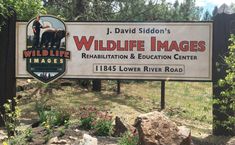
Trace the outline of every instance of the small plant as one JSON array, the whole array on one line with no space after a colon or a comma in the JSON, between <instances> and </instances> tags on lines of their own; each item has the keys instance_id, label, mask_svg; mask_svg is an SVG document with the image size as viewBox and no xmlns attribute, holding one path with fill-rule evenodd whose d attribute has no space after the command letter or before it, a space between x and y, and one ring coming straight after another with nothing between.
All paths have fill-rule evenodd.
<instances>
[{"instance_id":1,"label":"small plant","mask_svg":"<svg viewBox=\"0 0 235 145\"><path fill-rule=\"evenodd\" d=\"M59 137L61 137L65 135L65 128L63 127L59 129Z\"/></svg>"},{"instance_id":2,"label":"small plant","mask_svg":"<svg viewBox=\"0 0 235 145\"><path fill-rule=\"evenodd\" d=\"M218 105L220 106L219 113L224 116L223 118L225 119L221 120L215 121L216 125L215 127L221 127L226 128L229 132L229 134L234 134L234 129L235 119L234 115L235 109L235 98L234 100L235 92L235 35L231 35L230 39L229 39L231 43L229 47L229 51L228 56L225 56L225 62L227 67L226 72L226 74L224 78L219 80L218 84L221 89L223 89L223 91L221 91L221 99L215 100L214 99L214 104Z\"/></svg>"},{"instance_id":3,"label":"small plant","mask_svg":"<svg viewBox=\"0 0 235 145\"><path fill-rule=\"evenodd\" d=\"M52 132L51 128L46 128L46 135L44 137L45 143L46 143L50 140L52 136Z\"/></svg>"},{"instance_id":4,"label":"small plant","mask_svg":"<svg viewBox=\"0 0 235 145\"><path fill-rule=\"evenodd\" d=\"M26 140L28 141L32 141L33 137L32 130L33 129L30 128L26 129L23 133L25 137Z\"/></svg>"},{"instance_id":5,"label":"small plant","mask_svg":"<svg viewBox=\"0 0 235 145\"><path fill-rule=\"evenodd\" d=\"M39 112L39 116L41 124L48 127L49 128L56 126L60 126L65 124L69 120L70 116L69 114L63 111L59 111L55 109L51 109L53 110L43 110Z\"/></svg>"},{"instance_id":6,"label":"small plant","mask_svg":"<svg viewBox=\"0 0 235 145\"><path fill-rule=\"evenodd\" d=\"M15 106L14 108L14 104L17 104L18 103L16 99L14 98L13 102L12 100L8 100L6 101L8 102L3 105L4 109L4 113L1 114L1 118L2 117L7 131L8 137L13 136L14 136L16 132L16 128L18 124L18 120L20 115L20 111L19 107L15 105Z\"/></svg>"},{"instance_id":7,"label":"small plant","mask_svg":"<svg viewBox=\"0 0 235 145\"><path fill-rule=\"evenodd\" d=\"M125 133L124 133L122 137L118 140L118 145L137 145L138 143L138 136L134 133L127 132Z\"/></svg>"},{"instance_id":8,"label":"small plant","mask_svg":"<svg viewBox=\"0 0 235 145\"><path fill-rule=\"evenodd\" d=\"M27 143L27 142L31 141L33 137L31 128L27 129L23 131L20 131L16 132L15 136L13 136L9 137L6 141L3 142L7 145L26 145Z\"/></svg>"},{"instance_id":9,"label":"small plant","mask_svg":"<svg viewBox=\"0 0 235 145\"><path fill-rule=\"evenodd\" d=\"M64 124L65 129L68 129L71 124L72 123L68 120L66 120L65 119Z\"/></svg>"},{"instance_id":10,"label":"small plant","mask_svg":"<svg viewBox=\"0 0 235 145\"><path fill-rule=\"evenodd\" d=\"M80 117L80 127L83 129L87 130L91 130L95 133L94 134L101 136L106 136L111 135L113 127L112 124L112 116L107 113L109 112L105 111L100 111L97 109L93 107L84 107L79 110L81 110Z\"/></svg>"},{"instance_id":11,"label":"small plant","mask_svg":"<svg viewBox=\"0 0 235 145\"><path fill-rule=\"evenodd\" d=\"M68 126L68 124L70 116L67 112L54 108L49 107L51 106L46 106L46 102L45 104L38 103L37 101L36 105L36 109L39 117L39 121L44 127L49 128L56 126L59 126L64 125Z\"/></svg>"},{"instance_id":12,"label":"small plant","mask_svg":"<svg viewBox=\"0 0 235 145\"><path fill-rule=\"evenodd\" d=\"M99 136L107 136L111 135L113 127L112 124L112 117L107 115L107 114L101 118L96 122L92 123L94 124L94 128L95 132L94 133Z\"/></svg>"},{"instance_id":13,"label":"small plant","mask_svg":"<svg viewBox=\"0 0 235 145\"><path fill-rule=\"evenodd\" d=\"M94 128L93 122L96 120L98 111L96 108L92 107L84 107L79 109L81 110L80 117L80 126L82 129L89 130Z\"/></svg>"},{"instance_id":14,"label":"small plant","mask_svg":"<svg viewBox=\"0 0 235 145\"><path fill-rule=\"evenodd\" d=\"M84 115L80 120L80 125L82 129L89 130L93 128L92 122L93 123L95 119L95 118L91 116L84 117Z\"/></svg>"},{"instance_id":15,"label":"small plant","mask_svg":"<svg viewBox=\"0 0 235 145\"><path fill-rule=\"evenodd\" d=\"M95 133L96 135L101 136L107 136L111 135L112 131L113 126L112 128L112 122L107 120L98 120L98 121L94 127Z\"/></svg>"}]
</instances>

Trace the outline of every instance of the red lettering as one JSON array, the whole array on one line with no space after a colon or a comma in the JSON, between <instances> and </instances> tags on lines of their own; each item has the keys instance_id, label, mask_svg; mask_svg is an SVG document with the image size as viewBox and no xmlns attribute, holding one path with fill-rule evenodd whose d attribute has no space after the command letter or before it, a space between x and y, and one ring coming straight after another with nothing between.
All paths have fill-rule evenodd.
<instances>
[{"instance_id":1,"label":"red lettering","mask_svg":"<svg viewBox=\"0 0 235 145\"><path fill-rule=\"evenodd\" d=\"M103 40L98 40L100 41L97 40L99 44L99 50L102 51L106 51L107 47L106 49L103 45Z\"/></svg>"},{"instance_id":2,"label":"red lettering","mask_svg":"<svg viewBox=\"0 0 235 145\"><path fill-rule=\"evenodd\" d=\"M181 51L186 51L184 52L189 51L189 42L187 41L183 41L179 43L179 47Z\"/></svg>"},{"instance_id":3,"label":"red lettering","mask_svg":"<svg viewBox=\"0 0 235 145\"><path fill-rule=\"evenodd\" d=\"M42 56L48 56L49 53L48 50L42 50Z\"/></svg>"},{"instance_id":4,"label":"red lettering","mask_svg":"<svg viewBox=\"0 0 235 145\"><path fill-rule=\"evenodd\" d=\"M136 41L132 40L130 40L129 45L129 50L132 51L133 51L133 48L137 46L136 43Z\"/></svg>"},{"instance_id":5,"label":"red lettering","mask_svg":"<svg viewBox=\"0 0 235 145\"><path fill-rule=\"evenodd\" d=\"M164 41L163 44L161 41L157 41L157 51L161 51L161 49L164 49L165 51L169 51L168 48L168 41Z\"/></svg>"},{"instance_id":6,"label":"red lettering","mask_svg":"<svg viewBox=\"0 0 235 145\"><path fill-rule=\"evenodd\" d=\"M24 50L23 53L23 57L26 58L31 57L32 53L32 51L30 51Z\"/></svg>"},{"instance_id":7,"label":"red lettering","mask_svg":"<svg viewBox=\"0 0 235 145\"><path fill-rule=\"evenodd\" d=\"M180 51L178 47L178 45L176 41L172 41L170 47L169 46L169 51L174 51L172 50Z\"/></svg>"},{"instance_id":8,"label":"red lettering","mask_svg":"<svg viewBox=\"0 0 235 145\"><path fill-rule=\"evenodd\" d=\"M116 45L115 41L111 40L108 40L107 43L107 49L108 51L112 51L116 49Z\"/></svg>"},{"instance_id":9,"label":"red lettering","mask_svg":"<svg viewBox=\"0 0 235 145\"><path fill-rule=\"evenodd\" d=\"M203 52L206 50L205 43L205 41L199 41L198 45L199 47L198 46L198 51Z\"/></svg>"},{"instance_id":10,"label":"red lettering","mask_svg":"<svg viewBox=\"0 0 235 145\"><path fill-rule=\"evenodd\" d=\"M197 46L198 42L196 41L190 41L190 51L192 52L196 52L197 50Z\"/></svg>"},{"instance_id":11,"label":"red lettering","mask_svg":"<svg viewBox=\"0 0 235 145\"><path fill-rule=\"evenodd\" d=\"M137 50L140 51L144 51L144 41L137 41Z\"/></svg>"},{"instance_id":12,"label":"red lettering","mask_svg":"<svg viewBox=\"0 0 235 145\"><path fill-rule=\"evenodd\" d=\"M88 41L84 35L83 37L82 35L81 40L80 42L78 36L73 36L76 46L79 52L83 47L84 46L87 51L90 50L92 44L94 39L94 36L90 36Z\"/></svg>"},{"instance_id":13,"label":"red lettering","mask_svg":"<svg viewBox=\"0 0 235 145\"><path fill-rule=\"evenodd\" d=\"M65 51L60 51L60 57L63 57L65 53Z\"/></svg>"},{"instance_id":14,"label":"red lettering","mask_svg":"<svg viewBox=\"0 0 235 145\"><path fill-rule=\"evenodd\" d=\"M64 57L68 59L70 59L70 52L69 51L65 51L65 53Z\"/></svg>"},{"instance_id":15,"label":"red lettering","mask_svg":"<svg viewBox=\"0 0 235 145\"><path fill-rule=\"evenodd\" d=\"M156 37L151 37L151 51L156 51Z\"/></svg>"}]
</instances>

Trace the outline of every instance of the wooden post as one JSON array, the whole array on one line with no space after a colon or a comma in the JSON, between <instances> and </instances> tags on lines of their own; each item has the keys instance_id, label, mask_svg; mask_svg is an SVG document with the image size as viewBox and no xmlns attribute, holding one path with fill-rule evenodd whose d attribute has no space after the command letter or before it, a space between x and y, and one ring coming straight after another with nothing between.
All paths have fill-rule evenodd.
<instances>
[{"instance_id":1,"label":"wooden post","mask_svg":"<svg viewBox=\"0 0 235 145\"><path fill-rule=\"evenodd\" d=\"M120 87L120 80L117 80L117 94L120 94L120 90L121 92Z\"/></svg>"},{"instance_id":2,"label":"wooden post","mask_svg":"<svg viewBox=\"0 0 235 145\"><path fill-rule=\"evenodd\" d=\"M165 109L165 81L161 81L161 110Z\"/></svg>"},{"instance_id":3,"label":"wooden post","mask_svg":"<svg viewBox=\"0 0 235 145\"><path fill-rule=\"evenodd\" d=\"M101 90L101 80L97 79L96 79L91 82L93 82L93 86L92 90L98 92L102 91Z\"/></svg>"},{"instance_id":4,"label":"wooden post","mask_svg":"<svg viewBox=\"0 0 235 145\"><path fill-rule=\"evenodd\" d=\"M16 95L16 87L15 68L15 38L16 16L14 12L12 16L10 16L7 20L3 20L7 23L2 28L0 34L0 110L2 114L4 114L4 110L3 106L7 101L8 99L13 100L13 99ZM0 126L4 126L4 123L2 117L0 117ZM1 17L0 19L2 20L5 18ZM14 109L14 108L15 107L11 108Z\"/></svg>"},{"instance_id":5,"label":"wooden post","mask_svg":"<svg viewBox=\"0 0 235 145\"><path fill-rule=\"evenodd\" d=\"M232 24L235 25L234 20L235 22L235 14L230 15L222 13L223 14L219 14L214 18L213 27L213 66L212 70L213 74L212 76L213 82L213 100L217 100L219 101L223 100L223 97L221 96L221 92L226 89L218 86L218 82L219 80L224 78L226 74L226 68L224 60L224 55L225 57L228 53L228 48L229 44L228 40L231 33ZM230 135L234 135L234 132L223 125L225 121L228 121L229 116L234 116L234 112L231 109L227 108L227 114L223 113L221 107L223 107L219 104L213 104L213 134L216 135L226 135L224 136ZM227 106L231 105L232 104L227 104ZM234 127L232 124L230 127Z\"/></svg>"}]
</instances>

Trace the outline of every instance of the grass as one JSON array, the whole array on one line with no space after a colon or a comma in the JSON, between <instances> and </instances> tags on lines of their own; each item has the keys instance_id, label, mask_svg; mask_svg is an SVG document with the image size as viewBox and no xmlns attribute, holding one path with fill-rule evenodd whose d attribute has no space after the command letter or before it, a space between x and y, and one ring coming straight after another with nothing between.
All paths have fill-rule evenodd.
<instances>
[{"instance_id":1,"label":"grass","mask_svg":"<svg viewBox=\"0 0 235 145\"><path fill-rule=\"evenodd\" d=\"M37 117L32 115L35 111L34 107L35 101L39 99L43 96L49 99L48 104L65 110L70 113L72 118L76 119L79 107L88 105L110 111L112 115L121 117L129 123L133 124L135 118L140 114L160 109L160 86L161 86L160 82L154 81L126 82L121 84L121 94L118 95L115 91L116 89L116 81L103 81L102 86L102 92L93 92L88 89L82 88L75 83L71 86L58 87L58 85L53 85L49 88L53 91L50 93L35 93L36 88L40 90L44 86L39 85L33 89L18 93L18 95L23 95L20 108L22 109L23 117ZM192 129L192 134L196 136L201 136L205 134L209 134L211 132L212 112L212 87L211 83L199 82L166 82L166 107L165 111L168 116L180 124L188 126ZM59 80L53 83L58 84L63 80Z\"/></svg>"}]
</instances>

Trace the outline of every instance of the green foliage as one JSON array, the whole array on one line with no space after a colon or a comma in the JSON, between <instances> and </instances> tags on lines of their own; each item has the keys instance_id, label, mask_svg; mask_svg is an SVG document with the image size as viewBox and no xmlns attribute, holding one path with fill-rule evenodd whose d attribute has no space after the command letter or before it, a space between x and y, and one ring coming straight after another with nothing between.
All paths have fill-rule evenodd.
<instances>
[{"instance_id":1,"label":"green foliage","mask_svg":"<svg viewBox=\"0 0 235 145\"><path fill-rule=\"evenodd\" d=\"M96 120L98 110L96 108L90 107L84 107L79 109L81 110L80 114L80 126L82 129L89 130L94 128L93 122Z\"/></svg>"},{"instance_id":2,"label":"green foliage","mask_svg":"<svg viewBox=\"0 0 235 145\"><path fill-rule=\"evenodd\" d=\"M18 106L15 106L14 108L14 104L17 104L17 100L15 98L12 102L12 100L7 100L7 102L3 105L4 109L4 112L6 113L1 114L1 116L3 119L7 132L7 133L9 137L14 135L16 132L16 128L18 124L18 120L20 115L20 111L21 112Z\"/></svg>"},{"instance_id":3,"label":"green foliage","mask_svg":"<svg viewBox=\"0 0 235 145\"><path fill-rule=\"evenodd\" d=\"M203 18L204 21L208 21L212 20L212 15L210 14L208 10L204 13Z\"/></svg>"},{"instance_id":4,"label":"green foliage","mask_svg":"<svg viewBox=\"0 0 235 145\"><path fill-rule=\"evenodd\" d=\"M59 129L59 137L61 137L65 135L65 128L63 127Z\"/></svg>"},{"instance_id":5,"label":"green foliage","mask_svg":"<svg viewBox=\"0 0 235 145\"><path fill-rule=\"evenodd\" d=\"M138 143L138 136L137 136L134 134L129 132L125 132L127 133L124 133L122 137L118 140L118 145L137 145Z\"/></svg>"},{"instance_id":6,"label":"green foliage","mask_svg":"<svg viewBox=\"0 0 235 145\"><path fill-rule=\"evenodd\" d=\"M45 127L50 129L51 128L55 126L67 125L69 120L70 116L68 113L57 108L52 108L45 105L47 104L42 104L37 102L36 105L36 110L38 114L39 118L39 122Z\"/></svg>"},{"instance_id":7,"label":"green foliage","mask_svg":"<svg viewBox=\"0 0 235 145\"><path fill-rule=\"evenodd\" d=\"M84 107L79 110L81 110L80 117L80 126L82 129L89 130L93 130L94 134L101 136L107 136L111 135L113 127L112 124L112 116L106 111L100 111L97 109L93 107Z\"/></svg>"},{"instance_id":8,"label":"green foliage","mask_svg":"<svg viewBox=\"0 0 235 145\"><path fill-rule=\"evenodd\" d=\"M25 137L27 141L31 141L33 137L32 130L33 129L29 128L25 130L24 133Z\"/></svg>"},{"instance_id":9,"label":"green foliage","mask_svg":"<svg viewBox=\"0 0 235 145\"><path fill-rule=\"evenodd\" d=\"M39 14L45 14L46 12L46 11L43 6L41 0L0 0L0 31L1 31L2 26L6 24L6 22L7 18L13 14L13 9L16 13L18 21L19 20L26 20L26 21Z\"/></svg>"},{"instance_id":10,"label":"green foliage","mask_svg":"<svg viewBox=\"0 0 235 145\"><path fill-rule=\"evenodd\" d=\"M10 7L11 8L16 12L17 16L18 19L23 20L28 20L34 16L38 14L46 13L45 9L43 8L41 0L0 0L0 14L3 16L8 16L9 14L8 8Z\"/></svg>"},{"instance_id":11,"label":"green foliage","mask_svg":"<svg viewBox=\"0 0 235 145\"><path fill-rule=\"evenodd\" d=\"M56 15L63 17L68 20L89 21L152 21L167 20L171 21L176 20L200 20L202 8L195 6L195 0L186 0L181 3L180 4L177 0L174 4L168 3L164 0L155 1L153 0L145 1L147 0L124 0L120 1L112 0L72 0L68 1L58 0L57 1L51 0L47 0L49 1L44 0L44 5L48 13Z\"/></svg>"},{"instance_id":12,"label":"green foliage","mask_svg":"<svg viewBox=\"0 0 235 145\"><path fill-rule=\"evenodd\" d=\"M219 121L215 122L219 125L221 125L231 131L235 123L235 118L234 114L235 110L235 36L233 35L232 34L230 39L229 39L231 43L229 47L229 51L228 56L225 57L225 62L227 66L225 78L219 80L218 84L223 90L221 93L222 98L214 102L217 104L221 106L220 109L220 113L226 116L227 120L221 121Z\"/></svg>"},{"instance_id":13,"label":"green foliage","mask_svg":"<svg viewBox=\"0 0 235 145\"><path fill-rule=\"evenodd\" d=\"M52 137L52 132L53 132L51 128L46 128L46 135L44 137L45 143L49 141Z\"/></svg>"},{"instance_id":14,"label":"green foliage","mask_svg":"<svg viewBox=\"0 0 235 145\"><path fill-rule=\"evenodd\" d=\"M32 130L33 129L29 128L23 131L18 131L15 136L13 136L9 138L5 141L4 142L5 144L10 145L26 145L28 141L31 141L33 137L32 132Z\"/></svg>"},{"instance_id":15,"label":"green foliage","mask_svg":"<svg viewBox=\"0 0 235 145\"><path fill-rule=\"evenodd\" d=\"M89 130L93 128L93 125L92 124L95 119L93 116L88 116L86 117L82 117L80 120L80 125L82 129Z\"/></svg>"},{"instance_id":16,"label":"green foliage","mask_svg":"<svg viewBox=\"0 0 235 145\"><path fill-rule=\"evenodd\" d=\"M62 111L54 110L54 109L52 110L45 110L39 111L39 118L41 119L39 119L42 124L43 125L48 128L52 128L51 127L64 125L69 119L70 115L69 114Z\"/></svg>"},{"instance_id":17,"label":"green foliage","mask_svg":"<svg viewBox=\"0 0 235 145\"><path fill-rule=\"evenodd\" d=\"M62 111L54 110L55 109L51 110L44 110L39 112L39 115L40 121L43 125L48 127L49 128L56 126L60 126L65 124L69 119L70 115L69 114Z\"/></svg>"},{"instance_id":18,"label":"green foliage","mask_svg":"<svg viewBox=\"0 0 235 145\"><path fill-rule=\"evenodd\" d=\"M231 13L235 13L235 3L233 3L229 6L231 8L229 9L233 12Z\"/></svg>"},{"instance_id":19,"label":"green foliage","mask_svg":"<svg viewBox=\"0 0 235 145\"><path fill-rule=\"evenodd\" d=\"M112 120L106 117L100 119L96 122L95 123L94 127L95 133L96 135L101 136L108 136L112 134L112 130L113 128L112 124Z\"/></svg>"}]
</instances>

